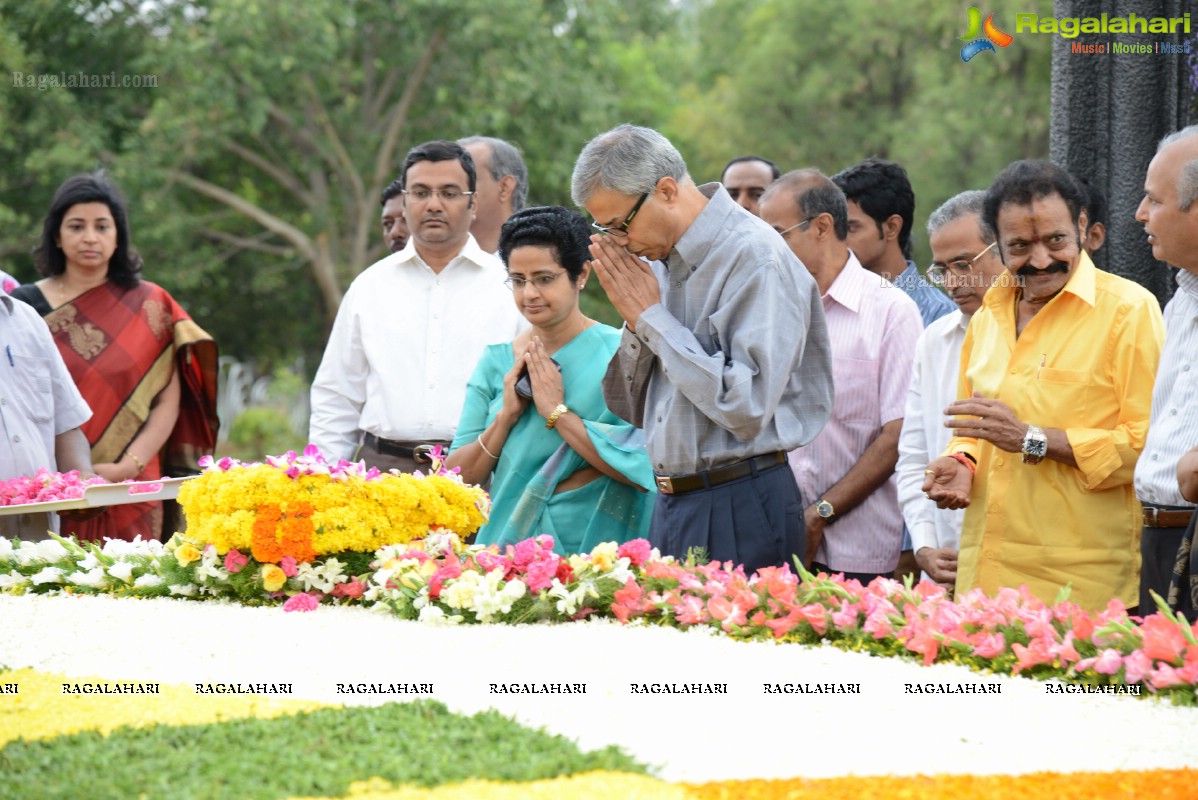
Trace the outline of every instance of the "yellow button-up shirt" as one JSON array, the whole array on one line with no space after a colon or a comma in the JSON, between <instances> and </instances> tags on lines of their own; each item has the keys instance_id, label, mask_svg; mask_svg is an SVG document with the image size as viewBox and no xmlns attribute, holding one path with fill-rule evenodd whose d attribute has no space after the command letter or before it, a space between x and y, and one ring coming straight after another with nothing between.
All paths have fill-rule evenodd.
<instances>
[{"instance_id":1,"label":"yellow button-up shirt","mask_svg":"<svg viewBox=\"0 0 1198 800\"><path fill-rule=\"evenodd\" d=\"M1115 596L1130 606L1138 602L1140 510L1132 482L1135 463L1146 441L1154 379L1164 335L1162 315L1156 297L1134 282L1096 269L1084 252L1063 290L1045 305L1016 338L1016 287L1011 275L986 293L982 308L971 319L961 354L960 398L978 392L1005 402L1021 422L1065 430L1078 467L1047 459L1037 465L1023 464L1021 454L1005 452L982 440L958 437L950 442L948 452L964 452L976 458L977 468L962 534L957 579L958 592L980 587L987 593L1024 584L1043 601L1053 602L1062 588L1071 584L1070 600L1088 609L1102 609Z\"/></svg>"}]
</instances>

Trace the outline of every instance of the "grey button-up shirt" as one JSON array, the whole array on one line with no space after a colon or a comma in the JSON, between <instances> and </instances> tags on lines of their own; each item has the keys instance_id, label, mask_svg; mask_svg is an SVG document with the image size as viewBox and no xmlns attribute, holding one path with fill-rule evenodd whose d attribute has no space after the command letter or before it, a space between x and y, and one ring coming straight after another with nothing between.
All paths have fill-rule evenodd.
<instances>
[{"instance_id":1,"label":"grey button-up shirt","mask_svg":"<svg viewBox=\"0 0 1198 800\"><path fill-rule=\"evenodd\" d=\"M810 442L825 424L833 401L831 354L820 295L815 280L771 227L736 204L718 182L699 187L711 200L671 251L667 264L653 264L662 292L661 302L645 310L637 321L635 334L625 329L619 351L611 361L604 382L604 396L612 412L646 430L648 452L654 471L662 475L688 474L777 450L788 451Z\"/></svg>"}]
</instances>

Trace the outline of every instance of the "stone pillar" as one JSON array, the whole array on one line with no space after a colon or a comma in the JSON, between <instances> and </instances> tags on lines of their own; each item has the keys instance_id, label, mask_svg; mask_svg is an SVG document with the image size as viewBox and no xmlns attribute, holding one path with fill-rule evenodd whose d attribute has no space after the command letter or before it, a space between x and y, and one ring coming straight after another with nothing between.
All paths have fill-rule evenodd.
<instances>
[{"instance_id":1,"label":"stone pillar","mask_svg":"<svg viewBox=\"0 0 1198 800\"><path fill-rule=\"evenodd\" d=\"M1145 171L1161 137L1188 124L1191 101L1191 59L1198 63L1198 55L1088 54L1072 52L1072 43L1153 43L1167 41L1183 45L1189 39L1192 48L1198 44L1198 19L1193 0L1054 0L1054 17L1117 17L1179 17L1191 13L1191 34L1083 34L1072 40L1054 35L1052 61L1052 111L1050 141L1051 159L1104 190L1108 201L1107 242L1095 259L1098 266L1141 283L1156 295L1163 305L1172 294L1175 286L1172 269L1153 259L1141 226L1133 217L1142 196Z\"/></svg>"}]
</instances>

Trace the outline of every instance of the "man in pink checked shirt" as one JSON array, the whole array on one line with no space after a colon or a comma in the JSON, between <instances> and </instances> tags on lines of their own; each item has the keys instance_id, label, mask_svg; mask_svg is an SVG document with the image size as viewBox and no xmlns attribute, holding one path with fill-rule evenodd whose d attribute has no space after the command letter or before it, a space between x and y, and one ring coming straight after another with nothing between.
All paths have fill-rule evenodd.
<instances>
[{"instance_id":1,"label":"man in pink checked shirt","mask_svg":"<svg viewBox=\"0 0 1198 800\"><path fill-rule=\"evenodd\" d=\"M815 279L821 292L832 348L835 401L829 422L811 443L788 454L804 500L807 537L806 563L818 572L841 573L866 583L879 575L891 577L899 559L903 525L894 477L905 401L917 341L923 327L918 307L905 293L863 267L847 245L848 213L845 196L835 183L814 169L789 172L769 187L761 201L761 217L778 232Z\"/></svg>"}]
</instances>

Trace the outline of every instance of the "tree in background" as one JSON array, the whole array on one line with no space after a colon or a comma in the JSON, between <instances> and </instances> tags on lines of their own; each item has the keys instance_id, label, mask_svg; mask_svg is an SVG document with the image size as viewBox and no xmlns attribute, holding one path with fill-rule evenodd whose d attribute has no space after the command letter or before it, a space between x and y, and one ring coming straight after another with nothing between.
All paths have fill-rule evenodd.
<instances>
[{"instance_id":1,"label":"tree in background","mask_svg":"<svg viewBox=\"0 0 1198 800\"><path fill-rule=\"evenodd\" d=\"M1012 46L962 62L959 55L969 4L901 0L847 0L837 3L801 3L790 0L712 0L698 8L698 39L704 67L696 71L696 98L678 107L670 123L689 151L695 173L713 181L729 157L751 152L770 157L785 170L815 165L829 175L872 154L904 163L911 176L918 202L915 232L921 231L927 214L945 199L967 188L985 188L1001 168L1014 159L1047 157L1050 108L1050 41L1018 36ZM1052 15L1050 0L1030 0L1019 9ZM1006 17L1013 31L1013 14Z\"/></svg>"},{"instance_id":2,"label":"tree in background","mask_svg":"<svg viewBox=\"0 0 1198 800\"><path fill-rule=\"evenodd\" d=\"M40 235L41 222L57 186L71 174L114 164L154 101L152 90L80 89L54 88L49 81L81 73L96 76L138 74L141 59L163 17L155 7L140 12L133 3L81 2L68 4L22 0L0 0L0 65L4 82L0 92L0 249L0 264L25 281L35 278L30 251Z\"/></svg>"},{"instance_id":3,"label":"tree in background","mask_svg":"<svg viewBox=\"0 0 1198 800\"><path fill-rule=\"evenodd\" d=\"M302 357L313 370L342 292L355 275L384 254L378 224L378 194L396 174L408 147L425 140L485 133L520 144L531 174L530 202L570 205L568 180L584 141L624 120L657 127L679 146L698 181L714 180L729 156L758 152L789 168L814 164L831 173L872 153L902 161L911 173L922 214L963 188L983 186L1013 158L1047 155L1050 74L1048 41L1019 36L1011 47L962 63L958 55L968 4L928 0L822 3L793 0L513 0L318 0L291 5L268 0L178 0L149 4L128 0L0 0L0 58L7 72L153 74L158 87L150 89L7 89L0 96L0 254L20 279L34 278L29 252L54 188L70 173L107 166L129 197L133 240L146 258L146 276L166 286L220 340L223 352L264 363L267 371ZM596 281L583 298L584 312L607 321L615 320ZM1051 13L1049 0L1029 0L1021 10Z\"/></svg>"},{"instance_id":4,"label":"tree in background","mask_svg":"<svg viewBox=\"0 0 1198 800\"><path fill-rule=\"evenodd\" d=\"M162 202L176 206L195 236L222 247L225 255L291 275L301 265L315 291L316 306L303 309L330 325L346 286L358 272L385 254L378 228L379 194L397 174L408 147L423 140L481 133L509 138L523 147L537 181L532 198L558 201L579 143L618 114L619 73L604 70L590 15L608 9L616 26L626 3L482 2L408 2L401 4L315 0L297 6L212 0L197 19L177 29L161 48L160 59L171 91L161 93L140 131L141 146L129 156L160 185Z\"/></svg>"}]
</instances>

